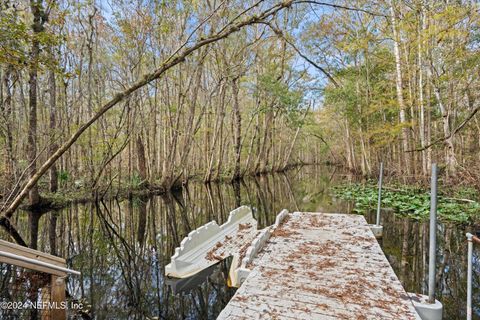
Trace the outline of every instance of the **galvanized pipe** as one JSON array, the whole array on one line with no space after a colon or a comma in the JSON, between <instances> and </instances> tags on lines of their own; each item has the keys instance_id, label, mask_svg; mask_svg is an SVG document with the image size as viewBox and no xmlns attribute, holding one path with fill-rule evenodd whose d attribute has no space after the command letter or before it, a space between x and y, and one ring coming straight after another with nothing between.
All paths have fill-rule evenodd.
<instances>
[{"instance_id":1,"label":"galvanized pipe","mask_svg":"<svg viewBox=\"0 0 480 320\"><path fill-rule=\"evenodd\" d=\"M382 187L383 173L383 162L381 162L380 165L379 177L378 188L378 197L377 210L376 221L376 225L380 225L380 218L381 200Z\"/></svg>"},{"instance_id":2,"label":"galvanized pipe","mask_svg":"<svg viewBox=\"0 0 480 320\"><path fill-rule=\"evenodd\" d=\"M468 243L468 258L467 265L468 263L467 280L467 320L471 320L472 318L472 271L473 249L473 236L471 233L467 233L466 235Z\"/></svg>"},{"instance_id":3,"label":"galvanized pipe","mask_svg":"<svg viewBox=\"0 0 480 320\"><path fill-rule=\"evenodd\" d=\"M0 251L0 256L24 262L33 264L39 266L48 268L53 269L57 271L68 273L71 274L80 275L82 274L78 271L73 270L59 266L45 262L34 259L29 258L14 254L8 252Z\"/></svg>"},{"instance_id":4,"label":"galvanized pipe","mask_svg":"<svg viewBox=\"0 0 480 320\"><path fill-rule=\"evenodd\" d=\"M433 304L435 303L435 286L436 264L436 235L437 221L436 217L437 205L437 164L433 163L432 165L431 186L430 201L431 199L430 210L430 223L429 252L429 270L428 303Z\"/></svg>"}]
</instances>

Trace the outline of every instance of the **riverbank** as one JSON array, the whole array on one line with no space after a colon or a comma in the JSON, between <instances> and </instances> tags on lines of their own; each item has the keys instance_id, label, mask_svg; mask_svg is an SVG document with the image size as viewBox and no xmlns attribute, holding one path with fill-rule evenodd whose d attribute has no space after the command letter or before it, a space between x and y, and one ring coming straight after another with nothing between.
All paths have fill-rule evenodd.
<instances>
[{"instance_id":1,"label":"riverbank","mask_svg":"<svg viewBox=\"0 0 480 320\"><path fill-rule=\"evenodd\" d=\"M438 203L438 216L441 221L459 223L475 223L480 221L480 204L478 191L472 188L450 186L447 188L439 188ZM429 189L423 186L412 186L394 183L383 186L382 195L382 208L390 208L394 210L396 214L409 217L418 220L423 220L429 218L430 202L430 196ZM374 181L369 181L365 183L342 184L334 187L332 192L334 196L344 200L353 201L355 205L353 211L359 213L364 214L367 210L376 208L378 197L378 187Z\"/></svg>"},{"instance_id":2,"label":"riverbank","mask_svg":"<svg viewBox=\"0 0 480 320\"><path fill-rule=\"evenodd\" d=\"M278 171L269 170L265 172L253 174L245 174L233 182L230 176L222 176L210 182L205 182L202 175L193 175L174 184L169 190L158 183L128 184L121 186L112 184L92 190L85 188L63 189L55 193L42 192L42 207L33 209L42 211L58 210L75 203L85 203L99 200L126 199L133 197L147 197L164 194L171 191L176 192L189 183L200 183L205 184L218 183L223 184L242 183L246 179L257 176L263 176L278 173ZM430 203L429 189L427 180L420 179L416 181L401 182L394 177L386 177L382 195L382 208L392 208L397 214L419 220L428 219ZM450 183L439 187L438 212L439 219L446 222L463 223L480 223L480 194L475 188L462 185ZM353 211L364 215L367 210L376 208L378 191L375 179L364 181L365 177L354 175L349 177L348 181L357 181L347 184L341 183L332 188L332 193L336 198L354 202L355 206ZM305 166L317 166L314 164L294 164L282 172ZM31 208L23 204L22 209L31 211Z\"/></svg>"},{"instance_id":3,"label":"riverbank","mask_svg":"<svg viewBox=\"0 0 480 320\"><path fill-rule=\"evenodd\" d=\"M112 184L96 188L95 190L89 189L85 187L69 188L65 188L54 193L41 190L41 204L37 207L33 208L25 204L19 208L26 210L42 211L57 210L64 208L71 204L80 203L86 203L101 200L117 199L121 200L133 197L147 197L164 194L168 192L174 192L180 190L186 185L190 183L214 184L216 183L229 184L242 183L243 179L280 173L306 166L314 166L320 164L308 163L294 163L280 170L265 170L261 172L249 173L245 173L236 179L232 179L231 175L221 175L217 178L205 182L204 175L200 174L192 175L182 181L177 180L169 189L157 182L139 183L126 183L123 185Z\"/></svg>"}]
</instances>

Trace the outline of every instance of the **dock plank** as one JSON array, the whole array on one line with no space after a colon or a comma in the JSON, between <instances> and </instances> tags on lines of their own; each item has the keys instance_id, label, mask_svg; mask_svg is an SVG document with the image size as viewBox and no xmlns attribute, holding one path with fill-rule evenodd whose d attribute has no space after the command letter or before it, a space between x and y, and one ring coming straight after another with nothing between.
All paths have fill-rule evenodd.
<instances>
[{"instance_id":1,"label":"dock plank","mask_svg":"<svg viewBox=\"0 0 480 320\"><path fill-rule=\"evenodd\" d=\"M283 224L277 228L263 250L259 254L250 267L252 271L229 303L221 313L218 319L293 319L420 319L406 293L378 244L363 216L356 215L295 212L289 215Z\"/></svg>"}]
</instances>

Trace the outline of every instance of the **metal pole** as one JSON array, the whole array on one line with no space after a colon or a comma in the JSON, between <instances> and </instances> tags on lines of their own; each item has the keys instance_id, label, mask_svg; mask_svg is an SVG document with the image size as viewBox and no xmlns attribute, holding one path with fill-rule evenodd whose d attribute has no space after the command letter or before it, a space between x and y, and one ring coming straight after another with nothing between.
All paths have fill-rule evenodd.
<instances>
[{"instance_id":1,"label":"metal pole","mask_svg":"<svg viewBox=\"0 0 480 320\"><path fill-rule=\"evenodd\" d=\"M430 196L431 200L430 211L430 226L429 249L429 275L428 298L428 303L432 304L435 303L435 286L436 264L436 227L437 195L437 166L434 162L432 165L431 186L431 192Z\"/></svg>"},{"instance_id":2,"label":"metal pole","mask_svg":"<svg viewBox=\"0 0 480 320\"><path fill-rule=\"evenodd\" d=\"M73 270L55 265L49 263L26 257L14 254L8 252L0 251L0 257L4 256L3 257L12 259L24 262L43 267L49 268L54 270L63 272L76 275L80 275L82 274L78 271Z\"/></svg>"},{"instance_id":3,"label":"metal pole","mask_svg":"<svg viewBox=\"0 0 480 320\"><path fill-rule=\"evenodd\" d=\"M466 235L468 243L468 260L467 265L468 263L467 280L467 320L471 320L472 318L472 271L473 249L473 243L472 241L473 235L469 233L466 234Z\"/></svg>"},{"instance_id":4,"label":"metal pole","mask_svg":"<svg viewBox=\"0 0 480 320\"><path fill-rule=\"evenodd\" d=\"M377 212L376 221L376 225L380 225L380 218L381 200L382 187L383 173L383 162L381 162L380 165L379 177L378 192L378 197Z\"/></svg>"}]
</instances>

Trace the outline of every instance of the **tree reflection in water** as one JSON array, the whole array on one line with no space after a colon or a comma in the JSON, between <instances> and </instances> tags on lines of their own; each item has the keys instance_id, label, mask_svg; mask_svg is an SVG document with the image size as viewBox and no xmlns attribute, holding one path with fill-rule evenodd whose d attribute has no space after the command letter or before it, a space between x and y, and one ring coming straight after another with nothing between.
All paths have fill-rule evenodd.
<instances>
[{"instance_id":1,"label":"tree reflection in water","mask_svg":"<svg viewBox=\"0 0 480 320\"><path fill-rule=\"evenodd\" d=\"M38 243L39 250L53 253L66 258L71 268L82 271L82 277L70 277L67 286L70 295L80 299L85 305L84 311L96 319L145 319L157 317L161 319L214 319L233 295L236 290L225 286L230 261L224 261L198 279L190 279L185 283L173 282L164 278L164 268L180 241L192 230L212 220L223 223L231 210L243 204L251 205L258 209L255 214L260 228L272 224L277 213L284 208L294 211L351 212L353 204L330 197L329 189L334 183L349 181L352 177L333 172L331 168L308 166L285 174L265 175L234 184L212 184L208 185L192 183L178 192L145 198L132 198L121 201L113 200L82 204L74 204L58 212L49 212L40 216L38 220L27 213L18 214L16 224L22 229L22 234L30 234L30 240ZM396 216L390 212L384 212L383 216L385 236L382 245L396 273L409 291L427 292L428 225ZM464 228L448 225L440 225L438 233L438 271L437 276L438 296L445 306L447 320L465 318L466 284L466 244L464 240ZM479 284L480 264L476 263L474 306L480 304ZM369 212L366 217L369 222L374 221L374 212ZM479 252L478 247L475 253L478 262Z\"/></svg>"},{"instance_id":2,"label":"tree reflection in water","mask_svg":"<svg viewBox=\"0 0 480 320\"><path fill-rule=\"evenodd\" d=\"M384 238L381 245L393 268L407 291L428 294L428 255L429 229L428 222L420 222L395 216L392 212L383 212ZM444 304L444 319L466 319L466 281L467 259L467 245L465 235L467 228L450 224L439 223L437 231L437 253L436 292L437 298ZM475 260L473 279L474 296L473 303L476 309L473 319L480 319L480 247L474 249L474 262ZM369 219L374 219L374 212L369 213Z\"/></svg>"}]
</instances>

